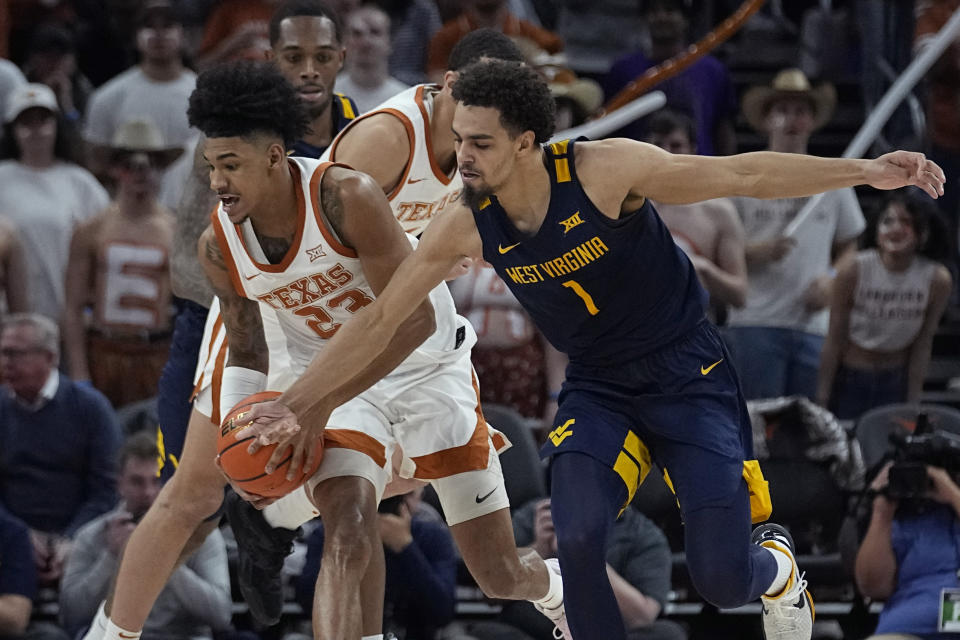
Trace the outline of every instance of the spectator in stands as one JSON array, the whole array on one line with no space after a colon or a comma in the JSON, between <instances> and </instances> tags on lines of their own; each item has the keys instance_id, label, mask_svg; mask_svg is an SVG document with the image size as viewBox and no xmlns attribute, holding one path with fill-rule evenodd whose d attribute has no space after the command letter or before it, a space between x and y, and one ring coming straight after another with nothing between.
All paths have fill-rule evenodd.
<instances>
[{"instance_id":1,"label":"spectator in stands","mask_svg":"<svg viewBox=\"0 0 960 640\"><path fill-rule=\"evenodd\" d=\"M20 69L15 64L8 60L0 56L0 114L6 115L9 97L13 95L15 89L26 83L26 79ZM2 143L5 132L0 131L0 143Z\"/></svg>"},{"instance_id":2,"label":"spectator in stands","mask_svg":"<svg viewBox=\"0 0 960 640\"><path fill-rule=\"evenodd\" d=\"M385 499L379 506L379 526L386 564L386 576L383 631L386 638L392 633L401 640L428 640L435 637L435 632L453 619L456 601L455 590L457 558L451 535L441 516L431 507L421 501L422 488L406 494ZM312 611L316 580L321 566L324 537L324 528L320 523L309 537L306 562L296 584L296 597L304 611Z\"/></svg>"},{"instance_id":3,"label":"spectator in stands","mask_svg":"<svg viewBox=\"0 0 960 640\"><path fill-rule=\"evenodd\" d=\"M124 72L101 87L92 95L87 108L84 137L89 147L90 168L96 174L107 178L112 141L122 123L138 119L150 119L156 124L168 145L184 147L191 141L192 136L186 116L187 101L195 85L195 74L182 65L183 30L169 0L146 0L140 15L136 32L137 48L141 56L140 64ZM175 207L175 203L164 203L169 207Z\"/></svg>"},{"instance_id":4,"label":"spectator in stands","mask_svg":"<svg viewBox=\"0 0 960 640\"><path fill-rule=\"evenodd\" d=\"M203 37L197 51L197 67L204 68L223 62L242 59L253 60L262 60L265 52L269 47L269 32L268 25L278 0L226 0L219 3L209 15L204 26Z\"/></svg>"},{"instance_id":5,"label":"spectator in stands","mask_svg":"<svg viewBox=\"0 0 960 640\"><path fill-rule=\"evenodd\" d=\"M667 539L658 527L634 508L626 508L612 529L606 555L607 565L606 569L628 632L628 640L685 640L686 632L675 622L658 619L669 594L671 582L671 554ZM528 503L514 512L513 521L517 545L533 547L544 558L557 558L557 545L549 499L539 499ZM505 606L499 621L522 630L534 640L551 640L553 627L548 620L537 620L538 615L530 603L513 601ZM486 634L471 630L473 634L485 639Z\"/></svg>"},{"instance_id":6,"label":"spectator in stands","mask_svg":"<svg viewBox=\"0 0 960 640\"><path fill-rule=\"evenodd\" d=\"M66 283L66 310L63 326L70 373L75 381L90 380L116 407L156 396L158 381L169 351L173 307L170 287L169 256L172 249L174 214L158 203L156 197L161 172L183 152L182 148L166 146L159 131L149 120L132 120L121 125L114 138L110 172L118 187L115 199L105 211L76 227L72 238Z\"/></svg>"},{"instance_id":7,"label":"spectator in stands","mask_svg":"<svg viewBox=\"0 0 960 640\"><path fill-rule=\"evenodd\" d=\"M24 65L24 71L29 81L45 84L52 89L57 97L59 108L65 119L76 125L84 112L89 98L93 91L91 83L77 68L74 36L69 30L57 24L47 23L38 26L33 34Z\"/></svg>"},{"instance_id":8,"label":"spectator in stands","mask_svg":"<svg viewBox=\"0 0 960 640\"><path fill-rule=\"evenodd\" d=\"M26 259L18 233L15 227L0 216L0 291L3 295L0 299L0 318L6 309L6 313L21 313L29 310L27 283L27 270Z\"/></svg>"},{"instance_id":9,"label":"spectator in stands","mask_svg":"<svg viewBox=\"0 0 960 640\"><path fill-rule=\"evenodd\" d=\"M696 149L701 155L728 155L737 152L733 122L736 112L735 92L727 68L715 57L708 55L702 57L687 68L658 85L656 89L664 91L669 108L688 114L695 122L697 134ZM653 67L685 51L690 43L688 38L689 18L686 6L682 0L643 0L642 8L649 34L649 48L638 50L615 61L603 82L606 99L610 100L631 82ZM639 140L646 139L645 120L641 120L621 130L621 134Z\"/></svg>"},{"instance_id":10,"label":"spectator in stands","mask_svg":"<svg viewBox=\"0 0 960 640\"><path fill-rule=\"evenodd\" d=\"M0 389L0 505L30 526L35 558L41 581L52 584L58 582L74 534L82 525L110 509L115 503L115 459L121 433L108 402L100 393L59 373L59 331L52 320L37 314L16 314L6 317L0 327L0 376L5 384Z\"/></svg>"},{"instance_id":11,"label":"spectator in stands","mask_svg":"<svg viewBox=\"0 0 960 640\"><path fill-rule=\"evenodd\" d=\"M37 572L32 557L30 530L19 520L0 507L0 636L6 640L69 640L62 629L51 623L30 621L33 610L33 600L37 594Z\"/></svg>"},{"instance_id":12,"label":"spectator in stands","mask_svg":"<svg viewBox=\"0 0 960 640\"><path fill-rule=\"evenodd\" d=\"M59 110L56 97L50 88L41 84L26 84L15 90L9 99L5 119L6 125L0 164L0 218L12 223L18 231L28 266L27 283L32 309L58 321L63 311L65 275L68 249L74 226L106 207L109 201L107 193L90 173L72 162L71 151L57 117Z\"/></svg>"},{"instance_id":13,"label":"spectator in stands","mask_svg":"<svg viewBox=\"0 0 960 640\"><path fill-rule=\"evenodd\" d=\"M429 44L435 34L441 27L441 19L436 3L431 0L379 0L378 4L387 11L391 26L391 44L392 52L389 62L389 71L390 75L409 85L427 82L426 70Z\"/></svg>"},{"instance_id":14,"label":"spectator in stands","mask_svg":"<svg viewBox=\"0 0 960 640\"><path fill-rule=\"evenodd\" d=\"M766 200L734 198L747 237L746 254L748 285L746 306L730 310L726 337L740 377L744 394L747 400L793 395L815 398L820 352L827 329L829 303L836 265L854 255L856 240L866 224L853 189L827 192L790 237L783 234L810 198ZM770 86L752 87L743 98L743 113L752 127L768 136L768 150L805 154L811 133L829 121L836 103L835 92L829 84L813 88L804 74L795 68L778 72Z\"/></svg>"},{"instance_id":15,"label":"spectator in stands","mask_svg":"<svg viewBox=\"0 0 960 640\"><path fill-rule=\"evenodd\" d=\"M473 349L471 358L478 376L482 402L509 406L526 418L552 422L557 408L560 387L564 381L567 358L555 350L535 327L512 293L493 268L484 263L474 263L466 274L448 283L458 312L469 320L477 332L477 343Z\"/></svg>"},{"instance_id":16,"label":"spectator in stands","mask_svg":"<svg viewBox=\"0 0 960 640\"><path fill-rule=\"evenodd\" d=\"M955 640L960 634L937 632L944 589L955 590L959 587L958 574L960 567L957 551L960 540L957 532L960 527L960 491L956 477L937 467L925 466L930 485L923 496L897 500L888 495L889 463L877 476L870 488L875 492L868 529L856 555L855 576L860 592L866 597L885 601L874 636L867 640Z\"/></svg>"},{"instance_id":17,"label":"spectator in stands","mask_svg":"<svg viewBox=\"0 0 960 640\"><path fill-rule=\"evenodd\" d=\"M89 78L95 87L99 87L136 64L138 60L136 36L139 16L145 0L85 0L77 5L81 15L79 24L76 24L78 65L85 76Z\"/></svg>"},{"instance_id":18,"label":"spectator in stands","mask_svg":"<svg viewBox=\"0 0 960 640\"><path fill-rule=\"evenodd\" d=\"M23 636L26 632L32 611L32 602L37 592L37 581L36 568L32 560L32 552L29 528L0 507L0 636L5 638Z\"/></svg>"},{"instance_id":19,"label":"spectator in stands","mask_svg":"<svg viewBox=\"0 0 960 640\"><path fill-rule=\"evenodd\" d=\"M506 0L469 0L465 5L462 15L444 24L431 40L428 57L427 72L431 80L439 83L448 66L448 58L454 46L466 34L481 28L489 28L497 30L511 37L521 37L531 40L540 48L552 54L563 50L563 42L557 35L531 23L520 19L509 11Z\"/></svg>"},{"instance_id":20,"label":"spectator in stands","mask_svg":"<svg viewBox=\"0 0 960 640\"><path fill-rule=\"evenodd\" d=\"M948 179L956 182L960 177L960 88L960 38L957 38L941 56L926 75L927 91L927 131L929 143L929 157L942 167ZM960 0L925 0L916 3L916 15L914 49L915 54L919 54L929 45L932 38L946 23L954 12L960 9ZM960 227L960 190L956 188L948 191L936 202L951 224L951 242L956 253L957 232ZM958 257L954 255L950 259L955 263Z\"/></svg>"},{"instance_id":21,"label":"spectator in stands","mask_svg":"<svg viewBox=\"0 0 960 640\"><path fill-rule=\"evenodd\" d=\"M534 1L545 27L552 29L554 24L557 32L564 42L570 68L580 75L598 78L609 71L614 61L628 52L640 47L644 39L644 25L640 10L640 4L634 0L603 0L552 2L546 3ZM548 16L541 8L545 3L556 12L557 16Z\"/></svg>"},{"instance_id":22,"label":"spectator in stands","mask_svg":"<svg viewBox=\"0 0 960 640\"><path fill-rule=\"evenodd\" d=\"M118 490L121 501L118 507L88 523L77 532L72 553L66 566L60 592L60 616L65 628L74 636L91 622L107 595L124 546L131 532L156 498L161 487L157 472L158 447L152 434L141 431L129 437L119 454ZM214 529L199 548L176 568L153 607L144 627L142 640L186 640L212 637L212 633L229 629L231 617L231 595L225 543L219 529Z\"/></svg>"},{"instance_id":23,"label":"spectator in stands","mask_svg":"<svg viewBox=\"0 0 960 640\"><path fill-rule=\"evenodd\" d=\"M537 70L546 80L556 103L555 123L558 132L584 123L603 103L603 91L595 80L580 78L568 67L565 53L550 54L531 40L523 37L513 37L526 62Z\"/></svg>"},{"instance_id":24,"label":"spectator in stands","mask_svg":"<svg viewBox=\"0 0 960 640\"><path fill-rule=\"evenodd\" d=\"M684 250L695 268L701 283L710 295L711 303L716 307L741 307L746 303L747 281L744 230L736 209L729 199L724 198L686 205L654 203L658 212L670 231L675 242ZM686 115L663 109L651 117L648 126L648 142L676 154L694 154L695 129L693 121Z\"/></svg>"},{"instance_id":25,"label":"spectator in stands","mask_svg":"<svg viewBox=\"0 0 960 640\"><path fill-rule=\"evenodd\" d=\"M936 328L947 304L952 286L952 277L941 261L947 258L949 247L944 226L933 204L898 193L889 198L880 215L873 218L865 233L865 249L839 267L832 294L829 329L822 351L816 401L842 419L854 419L873 407L896 402L919 402Z\"/></svg>"},{"instance_id":26,"label":"spectator in stands","mask_svg":"<svg viewBox=\"0 0 960 640\"><path fill-rule=\"evenodd\" d=\"M367 112L409 86L389 75L389 61L391 54L390 31L390 19L385 11L373 4L367 4L355 10L346 18L344 40L346 51L345 70L337 77L337 87L340 92L351 97L356 103L361 112Z\"/></svg>"}]
</instances>

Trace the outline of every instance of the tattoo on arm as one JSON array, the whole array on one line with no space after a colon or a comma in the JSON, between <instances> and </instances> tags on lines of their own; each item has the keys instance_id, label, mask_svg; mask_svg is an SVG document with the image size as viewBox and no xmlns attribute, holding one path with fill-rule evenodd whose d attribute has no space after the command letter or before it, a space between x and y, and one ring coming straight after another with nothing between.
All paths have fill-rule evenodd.
<instances>
[{"instance_id":1,"label":"tattoo on arm","mask_svg":"<svg viewBox=\"0 0 960 640\"><path fill-rule=\"evenodd\" d=\"M321 182L321 201L324 215L327 221L341 242L346 246L352 246L351 242L344 232L345 220L345 213L341 195L339 181L333 176L325 175Z\"/></svg>"},{"instance_id":2,"label":"tattoo on arm","mask_svg":"<svg viewBox=\"0 0 960 640\"><path fill-rule=\"evenodd\" d=\"M256 301L240 296L231 285L229 271L225 257L217 239L211 231L202 236L203 265L215 293L220 300L221 314L226 329L229 348L228 365L244 367L267 373L269 360L259 305Z\"/></svg>"},{"instance_id":3,"label":"tattoo on arm","mask_svg":"<svg viewBox=\"0 0 960 640\"><path fill-rule=\"evenodd\" d=\"M225 272L229 271L228 270L223 254L218 241L215 237L208 237L205 246L205 255L207 259L212 265Z\"/></svg>"},{"instance_id":4,"label":"tattoo on arm","mask_svg":"<svg viewBox=\"0 0 960 640\"><path fill-rule=\"evenodd\" d=\"M218 292L224 324L227 328L229 349L228 365L245 367L267 373L269 362L259 305L254 301L237 296L235 292L223 295Z\"/></svg>"}]
</instances>

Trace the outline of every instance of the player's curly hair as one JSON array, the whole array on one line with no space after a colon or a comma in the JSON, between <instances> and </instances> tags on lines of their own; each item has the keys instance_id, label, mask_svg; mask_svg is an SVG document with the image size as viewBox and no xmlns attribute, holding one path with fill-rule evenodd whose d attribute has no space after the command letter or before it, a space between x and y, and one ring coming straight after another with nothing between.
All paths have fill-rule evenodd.
<instances>
[{"instance_id":1,"label":"player's curly hair","mask_svg":"<svg viewBox=\"0 0 960 640\"><path fill-rule=\"evenodd\" d=\"M541 144L548 140L555 130L555 102L546 82L534 69L521 62L485 59L464 68L454 84L452 92L455 100L467 106L489 107L499 110L501 123L513 137L529 130L534 132L536 143Z\"/></svg>"},{"instance_id":2,"label":"player's curly hair","mask_svg":"<svg viewBox=\"0 0 960 640\"><path fill-rule=\"evenodd\" d=\"M247 137L256 133L270 133L282 138L287 149L304 135L309 126L309 119L302 102L294 89L274 65L263 62L240 61L216 66L198 75L196 86L190 97L187 114L190 125L198 129L208 138L227 137Z\"/></svg>"}]
</instances>

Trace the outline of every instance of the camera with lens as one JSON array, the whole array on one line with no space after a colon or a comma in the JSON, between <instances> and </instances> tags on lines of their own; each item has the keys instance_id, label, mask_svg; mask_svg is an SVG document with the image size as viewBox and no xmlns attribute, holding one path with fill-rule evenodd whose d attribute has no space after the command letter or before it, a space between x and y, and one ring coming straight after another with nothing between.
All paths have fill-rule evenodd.
<instances>
[{"instance_id":1,"label":"camera with lens","mask_svg":"<svg viewBox=\"0 0 960 640\"><path fill-rule=\"evenodd\" d=\"M926 470L926 466L936 466L946 470L952 474L960 470L960 435L951 432L940 430L929 431L925 414L919 414L917 422L917 427L913 434L905 434L898 431L891 434L890 439L894 446L894 464L889 468L888 483L884 493L890 498L901 500L923 497L930 485Z\"/></svg>"}]
</instances>

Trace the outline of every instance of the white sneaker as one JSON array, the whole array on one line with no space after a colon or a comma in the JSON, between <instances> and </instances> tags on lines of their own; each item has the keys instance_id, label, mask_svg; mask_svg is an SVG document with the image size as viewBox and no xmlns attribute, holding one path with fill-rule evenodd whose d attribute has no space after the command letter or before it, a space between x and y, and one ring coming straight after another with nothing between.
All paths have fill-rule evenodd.
<instances>
[{"instance_id":1,"label":"white sneaker","mask_svg":"<svg viewBox=\"0 0 960 640\"><path fill-rule=\"evenodd\" d=\"M555 624L553 635L556 640L572 640L572 636L569 630L565 616L565 612L563 604L555 608L549 609L534 603L535 608L543 614ZM543 560L547 566L548 570L552 571L558 575L561 575L559 560L555 558Z\"/></svg>"},{"instance_id":2,"label":"white sneaker","mask_svg":"<svg viewBox=\"0 0 960 640\"><path fill-rule=\"evenodd\" d=\"M788 532L779 525L769 523L756 528L752 535L752 542L761 546L787 553L793 562L793 568L787 584L781 593L775 596L762 595L762 623L765 640L811 640L815 612L812 598L806 589L807 583L802 572L798 576L798 570L794 556L794 544Z\"/></svg>"}]
</instances>

